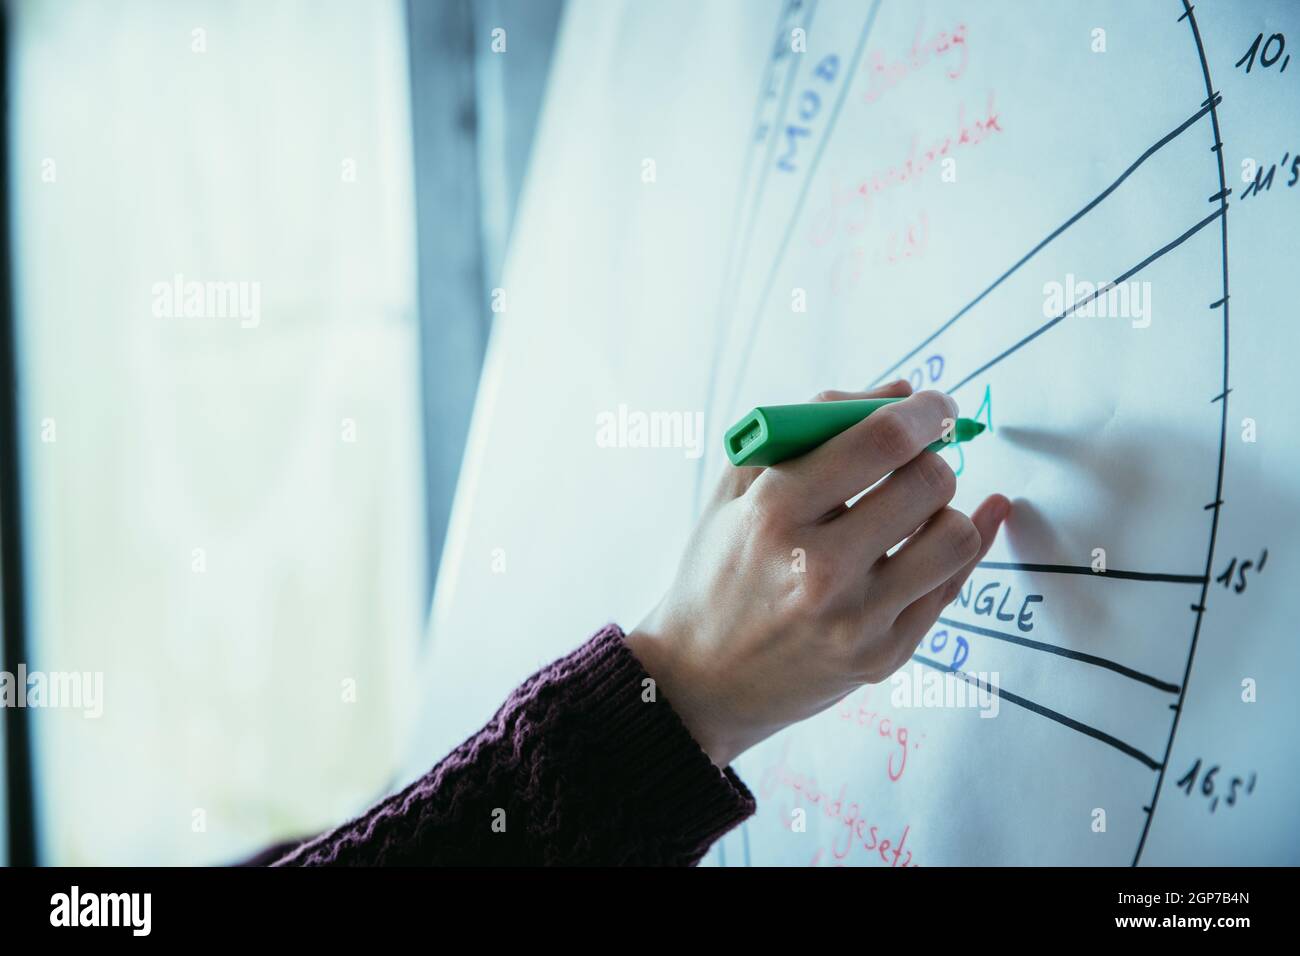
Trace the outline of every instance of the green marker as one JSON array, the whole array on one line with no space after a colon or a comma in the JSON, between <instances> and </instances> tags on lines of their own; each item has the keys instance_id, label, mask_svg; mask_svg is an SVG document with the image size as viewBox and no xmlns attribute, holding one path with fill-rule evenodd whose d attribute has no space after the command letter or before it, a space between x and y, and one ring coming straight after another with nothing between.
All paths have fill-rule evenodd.
<instances>
[{"instance_id":1,"label":"green marker","mask_svg":"<svg viewBox=\"0 0 1300 956\"><path fill-rule=\"evenodd\" d=\"M805 454L861 421L880 408L901 400L901 398L884 398L756 407L727 431L724 439L727 455L734 466L769 466ZM938 451L951 444L970 440L985 430L985 425L972 419L958 418L949 438L937 441L926 447L930 451Z\"/></svg>"}]
</instances>

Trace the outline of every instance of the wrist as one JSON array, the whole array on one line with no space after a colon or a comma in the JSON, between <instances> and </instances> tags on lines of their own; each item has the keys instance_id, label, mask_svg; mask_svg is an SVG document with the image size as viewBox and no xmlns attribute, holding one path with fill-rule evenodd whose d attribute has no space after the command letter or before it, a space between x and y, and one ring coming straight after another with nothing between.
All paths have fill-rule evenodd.
<instances>
[{"instance_id":1,"label":"wrist","mask_svg":"<svg viewBox=\"0 0 1300 956\"><path fill-rule=\"evenodd\" d=\"M626 644L655 684L656 690L677 714L693 739L714 765L722 770L740 753L727 739L727 735L721 732L701 682L693 676L694 670L681 650L688 644L649 622L644 622L625 637Z\"/></svg>"}]
</instances>

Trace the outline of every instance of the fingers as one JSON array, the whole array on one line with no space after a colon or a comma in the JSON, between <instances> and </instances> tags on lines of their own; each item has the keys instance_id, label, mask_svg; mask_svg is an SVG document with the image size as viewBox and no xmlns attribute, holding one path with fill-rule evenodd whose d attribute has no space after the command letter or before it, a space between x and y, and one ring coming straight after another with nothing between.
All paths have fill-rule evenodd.
<instances>
[{"instance_id":1,"label":"fingers","mask_svg":"<svg viewBox=\"0 0 1300 956\"><path fill-rule=\"evenodd\" d=\"M787 516L791 522L807 524L817 521L887 475L911 461L942 434L945 419L956 419L956 404L950 397L935 391L923 391L877 411L864 420L809 453L791 461L767 469L753 485L750 492L760 495L766 510Z\"/></svg>"},{"instance_id":2,"label":"fingers","mask_svg":"<svg viewBox=\"0 0 1300 956\"><path fill-rule=\"evenodd\" d=\"M971 515L971 521L975 524L981 535L982 545L974 559L963 569L956 582L958 590L990 550L1001 525L1009 515L1011 510L1011 502L1002 494L994 494L985 499Z\"/></svg>"},{"instance_id":3,"label":"fingers","mask_svg":"<svg viewBox=\"0 0 1300 956\"><path fill-rule=\"evenodd\" d=\"M934 624L945 606L954 600L967 579L988 552L995 540L999 528L1010 512L1011 503L1003 495L991 495L970 516L969 522L980 536L980 544L973 555L945 578L939 580L932 589L909 604L898 616L892 629L893 639L904 645L908 656ZM910 541L887 562L893 563L911 545Z\"/></svg>"},{"instance_id":4,"label":"fingers","mask_svg":"<svg viewBox=\"0 0 1300 956\"><path fill-rule=\"evenodd\" d=\"M760 467L743 467L729 466L724 470L712 500L716 503L739 497L747 492L749 488L764 470ZM871 398L904 398L910 395L912 391L910 384L905 380L901 379L868 391L860 392L849 392L833 390L826 390L813 397L810 402L838 401Z\"/></svg>"},{"instance_id":5,"label":"fingers","mask_svg":"<svg viewBox=\"0 0 1300 956\"><path fill-rule=\"evenodd\" d=\"M951 467L939 456L930 452L923 453L895 471L858 500L830 525L831 532L849 554L854 555L865 567L869 567L895 545L912 535L922 525L944 509L956 493L956 479Z\"/></svg>"},{"instance_id":6,"label":"fingers","mask_svg":"<svg viewBox=\"0 0 1300 956\"><path fill-rule=\"evenodd\" d=\"M872 592L888 596L902 610L950 580L978 554L982 545L981 535L971 519L955 509L944 508L930 519L891 556L877 566L872 576Z\"/></svg>"},{"instance_id":7,"label":"fingers","mask_svg":"<svg viewBox=\"0 0 1300 956\"><path fill-rule=\"evenodd\" d=\"M855 400L859 399L874 398L906 397L912 394L911 384L905 379L900 379L868 391L859 392L831 390L826 390L819 393L809 401L813 402Z\"/></svg>"}]
</instances>

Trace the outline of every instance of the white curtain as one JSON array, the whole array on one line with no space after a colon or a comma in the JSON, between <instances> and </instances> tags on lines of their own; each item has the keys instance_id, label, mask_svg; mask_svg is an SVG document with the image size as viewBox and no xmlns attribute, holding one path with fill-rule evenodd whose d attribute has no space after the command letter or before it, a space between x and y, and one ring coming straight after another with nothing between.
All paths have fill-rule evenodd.
<instances>
[{"instance_id":1,"label":"white curtain","mask_svg":"<svg viewBox=\"0 0 1300 956\"><path fill-rule=\"evenodd\" d=\"M404 15L399 2L35 0L13 6L11 28L14 239L32 630L28 666L47 672L103 672L103 717L72 709L34 710L41 859L59 864L220 862L240 857L275 839L317 831L362 806L388 786L400 755L413 689L409 678L423 620L424 556L408 87ZM195 315L161 297L179 283L233 283L245 298L201 297Z\"/></svg>"}]
</instances>

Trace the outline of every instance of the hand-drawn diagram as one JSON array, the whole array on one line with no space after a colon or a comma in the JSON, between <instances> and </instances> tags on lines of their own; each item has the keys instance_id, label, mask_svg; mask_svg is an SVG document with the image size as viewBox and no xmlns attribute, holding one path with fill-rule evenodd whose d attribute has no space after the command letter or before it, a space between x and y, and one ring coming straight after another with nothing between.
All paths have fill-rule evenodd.
<instances>
[{"instance_id":1,"label":"hand-drawn diagram","mask_svg":"<svg viewBox=\"0 0 1300 956\"><path fill-rule=\"evenodd\" d=\"M1236 170L1224 157L1224 97L1216 82L1226 51L1211 56L1190 0L1144 6L1129 24L1085 10L1058 17L1039 57L1017 49L1027 36L1009 5L954 6L791 0L783 5L755 110L718 315L706 433L716 434L753 404L800 400L822 387L851 388L902 377L952 394L999 437L950 460L964 483L1018 498L1018 521L917 650L909 681L935 673L999 702L1001 719L890 706L902 684L868 688L805 726L780 735L741 761L742 774L760 790L760 815L719 847L717 862L907 865L942 862L1140 863L1159 807L1181 792L1203 796L1209 813L1226 813L1251 799L1259 773L1248 764L1172 763L1211 590L1239 592L1268 570L1268 549L1225 557L1219 547L1231 423L1229 233ZM1264 31L1236 68L1285 70L1285 37ZM1081 54L1051 70L1064 31ZM1258 195L1262 180L1235 187Z\"/></svg>"}]
</instances>

